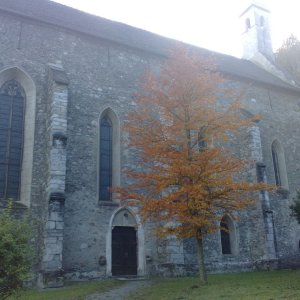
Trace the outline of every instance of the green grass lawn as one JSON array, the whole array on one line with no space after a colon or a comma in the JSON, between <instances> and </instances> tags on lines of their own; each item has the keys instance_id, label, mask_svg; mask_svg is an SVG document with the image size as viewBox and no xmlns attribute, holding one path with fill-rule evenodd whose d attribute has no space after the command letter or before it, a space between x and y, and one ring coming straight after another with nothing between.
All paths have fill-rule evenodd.
<instances>
[{"instance_id":1,"label":"green grass lawn","mask_svg":"<svg viewBox=\"0 0 300 300\"><path fill-rule=\"evenodd\" d=\"M8 300L52 300L81 300L85 298L85 296L95 293L99 292L103 292L113 288L119 286L125 282L114 280L104 280L102 281L97 281L77 283L68 283L65 287L57 289L51 289L39 291L30 290L20 293L18 297L17 296L8 298Z\"/></svg>"},{"instance_id":2,"label":"green grass lawn","mask_svg":"<svg viewBox=\"0 0 300 300\"><path fill-rule=\"evenodd\" d=\"M295 300L300 299L300 270L294 271L288 271L259 272L210 275L208 285L201 287L197 277L171 278L158 278L152 280L153 284L146 288L136 291L127 298L131 300L169 300L195 300L199 299L208 300L215 300L219 299L223 300L253 300L257 299L267 300L284 299ZM21 293L19 297L9 298L9 300L51 300L81 300L86 296L94 293L106 291L117 287L124 283L124 281L112 280L95 281L82 283L70 283L64 288L42 291L33 291L31 290Z\"/></svg>"},{"instance_id":3,"label":"green grass lawn","mask_svg":"<svg viewBox=\"0 0 300 300\"><path fill-rule=\"evenodd\" d=\"M200 286L198 278L192 277L169 279L155 279L152 286L136 292L129 297L130 300L138 299L149 300L147 299L158 300L167 299L180 300L192 299L190 300L203 299L208 300L212 299L249 300L256 300L254 299L264 300L287 299L291 300L300 299L300 270L295 271L283 271L263 272L241 273L213 275L209 275L209 282L207 286Z\"/></svg>"}]
</instances>

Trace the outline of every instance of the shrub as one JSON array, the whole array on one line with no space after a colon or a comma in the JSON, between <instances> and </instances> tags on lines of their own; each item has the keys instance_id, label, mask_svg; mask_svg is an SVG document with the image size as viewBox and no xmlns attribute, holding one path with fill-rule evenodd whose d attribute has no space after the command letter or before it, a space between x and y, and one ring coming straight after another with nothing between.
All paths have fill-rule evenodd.
<instances>
[{"instance_id":1,"label":"shrub","mask_svg":"<svg viewBox=\"0 0 300 300\"><path fill-rule=\"evenodd\" d=\"M22 288L24 280L28 278L31 266L32 258L32 249L29 243L31 236L31 228L27 218L16 219L12 214L13 204L10 200L7 206L0 216L0 299L5 299L12 294Z\"/></svg>"},{"instance_id":2,"label":"shrub","mask_svg":"<svg viewBox=\"0 0 300 300\"><path fill-rule=\"evenodd\" d=\"M294 204L291 205L290 208L292 212L292 214L291 215L295 217L300 225L300 190L298 190L297 193L297 195L295 199L294 200Z\"/></svg>"}]
</instances>

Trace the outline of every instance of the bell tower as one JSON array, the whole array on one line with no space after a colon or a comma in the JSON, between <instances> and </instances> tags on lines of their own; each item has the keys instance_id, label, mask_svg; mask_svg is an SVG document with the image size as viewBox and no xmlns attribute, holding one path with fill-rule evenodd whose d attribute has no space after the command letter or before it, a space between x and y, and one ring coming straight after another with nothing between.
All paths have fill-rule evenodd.
<instances>
[{"instance_id":1,"label":"bell tower","mask_svg":"<svg viewBox=\"0 0 300 300\"><path fill-rule=\"evenodd\" d=\"M265 8L262 4L257 1L252 1L248 7L240 16L240 21L242 30L243 50L243 58L250 59L258 53L262 54L271 61L273 62L274 60L270 30L270 26L269 22L270 18L270 11Z\"/></svg>"}]
</instances>

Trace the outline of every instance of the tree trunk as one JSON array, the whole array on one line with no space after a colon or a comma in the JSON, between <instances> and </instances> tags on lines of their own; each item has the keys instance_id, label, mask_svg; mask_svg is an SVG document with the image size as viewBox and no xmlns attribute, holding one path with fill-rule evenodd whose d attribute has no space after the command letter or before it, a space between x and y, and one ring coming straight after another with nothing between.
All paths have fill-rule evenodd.
<instances>
[{"instance_id":1,"label":"tree trunk","mask_svg":"<svg viewBox=\"0 0 300 300\"><path fill-rule=\"evenodd\" d=\"M200 280L202 284L207 284L207 275L204 262L204 253L203 244L203 240L201 236L196 237L197 243L198 257L199 273Z\"/></svg>"}]
</instances>

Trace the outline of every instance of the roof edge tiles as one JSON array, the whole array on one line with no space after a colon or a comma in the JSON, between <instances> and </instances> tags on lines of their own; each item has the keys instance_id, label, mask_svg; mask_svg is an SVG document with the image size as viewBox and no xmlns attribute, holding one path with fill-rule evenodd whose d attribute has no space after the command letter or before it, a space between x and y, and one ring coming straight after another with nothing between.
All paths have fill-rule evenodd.
<instances>
[{"instance_id":1,"label":"roof edge tiles","mask_svg":"<svg viewBox=\"0 0 300 300\"><path fill-rule=\"evenodd\" d=\"M169 50L176 45L178 41L141 29L122 23L110 20L83 12L79 10L52 1L44 0L0 0L0 11L17 15L70 30L96 37L96 38L103 39L129 47L134 48L162 56L167 56ZM205 54L214 56L220 72L230 75L281 88L287 89L299 93L299 89L285 82L279 78L266 71L250 61L219 53L195 46L189 45L195 50Z\"/></svg>"}]
</instances>

